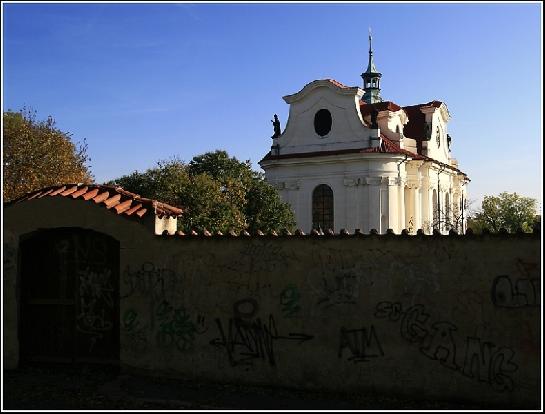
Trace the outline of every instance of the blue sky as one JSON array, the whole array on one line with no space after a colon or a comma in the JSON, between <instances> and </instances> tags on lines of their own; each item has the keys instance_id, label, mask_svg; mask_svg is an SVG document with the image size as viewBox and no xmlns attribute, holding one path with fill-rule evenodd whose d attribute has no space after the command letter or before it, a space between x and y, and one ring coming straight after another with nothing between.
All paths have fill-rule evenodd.
<instances>
[{"instance_id":1,"label":"blue sky","mask_svg":"<svg viewBox=\"0 0 545 414\"><path fill-rule=\"evenodd\" d=\"M195 155L221 148L241 160L250 159L255 168L271 146L272 114L277 113L284 129L289 109L282 96L299 91L308 81L330 77L351 86L361 86L360 74L367 65L367 29L372 26L376 65L382 73L382 97L403 106L436 100L446 101L452 117L448 130L453 139L452 151L462 170L470 176L469 196L478 207L483 196L507 190L542 200L541 4L529 4L129 4L3 4L3 109L18 110L26 105L36 110L40 119L52 114L61 130L71 132L75 140L87 139L93 174L98 183L153 166L159 160L177 156L188 161Z\"/></svg>"}]
</instances>

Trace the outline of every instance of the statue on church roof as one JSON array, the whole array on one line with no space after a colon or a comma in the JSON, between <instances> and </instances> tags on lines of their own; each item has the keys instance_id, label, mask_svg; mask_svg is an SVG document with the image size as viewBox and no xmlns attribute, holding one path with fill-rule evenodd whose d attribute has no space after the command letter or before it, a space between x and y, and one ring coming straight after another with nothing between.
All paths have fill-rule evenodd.
<instances>
[{"instance_id":1,"label":"statue on church roof","mask_svg":"<svg viewBox=\"0 0 545 414\"><path fill-rule=\"evenodd\" d=\"M274 130L274 135L270 138L277 138L281 135L281 131L280 122L278 118L277 114L274 114L274 120L271 120Z\"/></svg>"}]
</instances>

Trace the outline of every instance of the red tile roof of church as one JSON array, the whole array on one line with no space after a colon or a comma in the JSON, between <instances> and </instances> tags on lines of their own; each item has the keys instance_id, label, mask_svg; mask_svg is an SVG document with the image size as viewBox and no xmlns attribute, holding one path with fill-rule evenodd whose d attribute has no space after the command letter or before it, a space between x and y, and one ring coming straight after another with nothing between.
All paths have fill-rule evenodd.
<instances>
[{"instance_id":1,"label":"red tile roof of church","mask_svg":"<svg viewBox=\"0 0 545 414\"><path fill-rule=\"evenodd\" d=\"M325 79L327 80L331 83L341 88L349 88L349 86L345 85L342 83L334 79Z\"/></svg>"},{"instance_id":2,"label":"red tile roof of church","mask_svg":"<svg viewBox=\"0 0 545 414\"><path fill-rule=\"evenodd\" d=\"M403 108L393 102L389 101L377 102L378 103L369 104L363 101L360 101L360 113L364 116L371 114L372 110L375 109L378 111L382 111L387 110L394 112L401 110Z\"/></svg>"}]
</instances>

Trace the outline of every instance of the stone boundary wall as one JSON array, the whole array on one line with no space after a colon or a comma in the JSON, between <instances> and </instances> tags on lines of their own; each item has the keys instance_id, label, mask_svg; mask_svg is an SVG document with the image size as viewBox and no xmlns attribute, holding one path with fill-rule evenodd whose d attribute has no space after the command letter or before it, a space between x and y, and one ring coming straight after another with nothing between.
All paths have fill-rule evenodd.
<instances>
[{"instance_id":1,"label":"stone boundary wall","mask_svg":"<svg viewBox=\"0 0 545 414\"><path fill-rule=\"evenodd\" d=\"M154 236L148 227L111 213L99 206L63 197L47 197L4 208L3 234L3 368L15 368L19 362L19 244L21 239L40 229L73 228L88 229L111 236L119 242L120 284L120 363L127 368L211 380L352 392L363 390L425 398L466 400L508 408L539 408L541 384L541 237L540 233L470 236L350 235L230 236L180 235Z\"/></svg>"},{"instance_id":2,"label":"stone boundary wall","mask_svg":"<svg viewBox=\"0 0 545 414\"><path fill-rule=\"evenodd\" d=\"M339 236L186 237L158 236L146 248L124 249L121 260L121 361L123 366L203 379L354 392L365 390L430 398L463 400L524 408L537 408L539 404L541 353L541 302L540 241L536 235L451 236Z\"/></svg>"}]
</instances>

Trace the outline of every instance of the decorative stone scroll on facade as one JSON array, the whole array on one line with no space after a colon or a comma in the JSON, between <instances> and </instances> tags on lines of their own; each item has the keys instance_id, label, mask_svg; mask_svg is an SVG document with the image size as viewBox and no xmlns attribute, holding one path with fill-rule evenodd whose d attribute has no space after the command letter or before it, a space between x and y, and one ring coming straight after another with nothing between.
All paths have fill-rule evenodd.
<instances>
[{"instance_id":1,"label":"decorative stone scroll on facade","mask_svg":"<svg viewBox=\"0 0 545 414\"><path fill-rule=\"evenodd\" d=\"M298 227L308 233L315 229L331 228L336 232L343 228L356 228L366 232L375 229L382 235L390 228L397 234L406 228L412 235L419 229L430 235L434 229L446 235L451 229L463 234L466 226L467 175L460 170L450 151L452 139L447 133L447 124L452 118L445 103L437 101L403 107L389 101L383 101L380 95L380 74L376 69L370 47L368 69L362 75L365 88L349 87L332 79L315 80L306 85L298 92L283 98L290 106L286 129L277 137L273 138L272 149L260 162L268 182L275 186L283 200L289 203L294 212Z\"/></svg>"}]
</instances>

